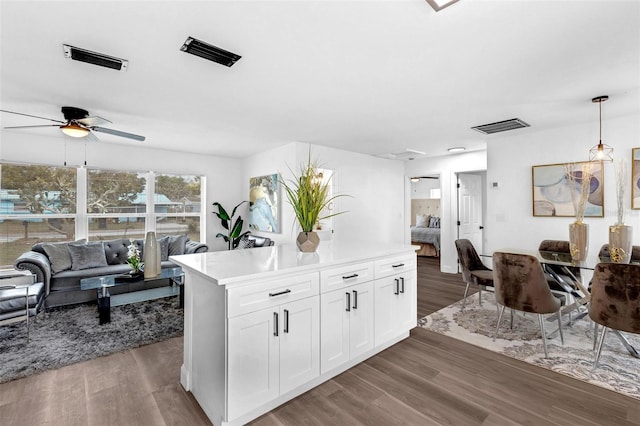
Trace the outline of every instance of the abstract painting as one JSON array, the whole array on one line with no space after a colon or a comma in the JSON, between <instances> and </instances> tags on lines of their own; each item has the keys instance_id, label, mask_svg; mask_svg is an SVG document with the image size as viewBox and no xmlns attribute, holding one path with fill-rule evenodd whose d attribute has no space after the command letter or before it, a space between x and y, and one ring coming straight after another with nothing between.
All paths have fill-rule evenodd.
<instances>
[{"instance_id":1,"label":"abstract painting","mask_svg":"<svg viewBox=\"0 0 640 426\"><path fill-rule=\"evenodd\" d=\"M573 163L532 166L532 182L533 216L552 217L570 217L575 216L575 210L572 199L572 191L579 193L583 165L592 164L592 174L589 191L584 217L604 217L604 181L603 164L599 162L579 162ZM572 185L567 165L574 178L574 182Z\"/></svg>"},{"instance_id":2,"label":"abstract painting","mask_svg":"<svg viewBox=\"0 0 640 426\"><path fill-rule=\"evenodd\" d=\"M278 177L277 173L269 175L254 177L250 178L250 190L249 199L250 203L249 212L249 228L253 231L262 231L280 233L279 218L279 206Z\"/></svg>"},{"instance_id":3,"label":"abstract painting","mask_svg":"<svg viewBox=\"0 0 640 426\"><path fill-rule=\"evenodd\" d=\"M632 209L640 209L640 148L632 148L632 177L631 198L632 196L631 205Z\"/></svg>"}]
</instances>

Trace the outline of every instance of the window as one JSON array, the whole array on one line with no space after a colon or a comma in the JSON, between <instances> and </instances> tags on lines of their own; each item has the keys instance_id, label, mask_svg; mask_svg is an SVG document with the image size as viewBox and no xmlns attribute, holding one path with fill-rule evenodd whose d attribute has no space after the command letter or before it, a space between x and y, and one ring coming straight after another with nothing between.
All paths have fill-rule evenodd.
<instances>
[{"instance_id":1,"label":"window","mask_svg":"<svg viewBox=\"0 0 640 426\"><path fill-rule=\"evenodd\" d=\"M192 241L204 241L202 226L203 178L199 176L146 173L36 165L0 164L0 268L11 267L17 257L39 242L71 241L80 238L92 240L109 240L119 238L143 239L147 231L155 231L157 235L168 235L187 234Z\"/></svg>"},{"instance_id":2,"label":"window","mask_svg":"<svg viewBox=\"0 0 640 426\"><path fill-rule=\"evenodd\" d=\"M77 185L76 170L71 168L27 165L1 164L0 169L0 265L12 265L17 257L38 242L70 241L75 239L75 226Z\"/></svg>"},{"instance_id":3,"label":"window","mask_svg":"<svg viewBox=\"0 0 640 426\"><path fill-rule=\"evenodd\" d=\"M200 235L201 197L202 186L200 177L196 176L174 175L156 175L155 184L154 210L156 222L156 233L170 235L187 234L191 240L198 240Z\"/></svg>"}]
</instances>

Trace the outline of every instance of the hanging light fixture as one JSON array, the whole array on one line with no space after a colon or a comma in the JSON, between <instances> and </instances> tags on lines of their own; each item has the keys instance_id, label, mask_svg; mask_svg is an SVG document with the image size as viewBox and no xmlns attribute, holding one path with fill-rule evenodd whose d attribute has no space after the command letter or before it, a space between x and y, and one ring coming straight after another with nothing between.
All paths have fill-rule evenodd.
<instances>
[{"instance_id":1,"label":"hanging light fixture","mask_svg":"<svg viewBox=\"0 0 640 426\"><path fill-rule=\"evenodd\" d=\"M613 148L608 145L602 143L602 103L608 100L608 96L604 95L605 96L599 96L592 99L593 103L599 103L599 143L590 149L589 154L589 161L602 161L613 162Z\"/></svg>"}]
</instances>

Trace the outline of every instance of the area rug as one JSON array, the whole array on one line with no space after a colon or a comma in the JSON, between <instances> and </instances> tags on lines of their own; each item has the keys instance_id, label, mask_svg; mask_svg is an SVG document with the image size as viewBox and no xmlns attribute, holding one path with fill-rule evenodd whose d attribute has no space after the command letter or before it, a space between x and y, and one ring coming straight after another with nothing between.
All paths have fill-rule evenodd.
<instances>
[{"instance_id":1,"label":"area rug","mask_svg":"<svg viewBox=\"0 0 640 426\"><path fill-rule=\"evenodd\" d=\"M548 358L544 358L544 353L537 315L518 313L514 316L514 327L510 330L510 317L508 308L505 312L498 336L493 342L498 316L495 300L492 293L483 292L481 308L478 303L478 294L468 298L464 311L460 311L461 301L453 304L419 320L419 326L498 353L621 393L640 400L640 360L631 356L613 333L608 333L604 345L598 367L593 369L595 353L593 349L593 323L588 316L573 322L572 326L563 326L564 347L561 343L559 335L547 340ZM640 352L640 336L632 334L625 334L632 345ZM548 334L557 328L557 321L545 321L545 327ZM563 319L568 322L566 314Z\"/></svg>"},{"instance_id":2,"label":"area rug","mask_svg":"<svg viewBox=\"0 0 640 426\"><path fill-rule=\"evenodd\" d=\"M171 297L115 307L111 307L111 322L99 326L96 304L86 304L54 309L48 312L41 312L31 324L28 343L25 322L20 322L0 327L0 383L102 356L183 335L183 310L177 307L177 297Z\"/></svg>"}]
</instances>

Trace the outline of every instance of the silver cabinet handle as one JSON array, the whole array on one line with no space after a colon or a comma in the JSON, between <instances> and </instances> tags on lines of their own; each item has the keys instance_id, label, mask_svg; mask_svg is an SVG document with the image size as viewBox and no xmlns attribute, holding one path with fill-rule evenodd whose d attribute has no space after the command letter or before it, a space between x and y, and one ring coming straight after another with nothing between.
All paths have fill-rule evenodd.
<instances>
[{"instance_id":1,"label":"silver cabinet handle","mask_svg":"<svg viewBox=\"0 0 640 426\"><path fill-rule=\"evenodd\" d=\"M278 313L276 312L274 312L274 336L278 337L276 336L280 335L278 333L279 326L278 323Z\"/></svg>"},{"instance_id":2,"label":"silver cabinet handle","mask_svg":"<svg viewBox=\"0 0 640 426\"><path fill-rule=\"evenodd\" d=\"M401 287L400 293L404 293L405 291L405 281L404 277L400 277Z\"/></svg>"},{"instance_id":3,"label":"silver cabinet handle","mask_svg":"<svg viewBox=\"0 0 640 426\"><path fill-rule=\"evenodd\" d=\"M284 333L289 333L289 312L286 308L284 311Z\"/></svg>"},{"instance_id":4,"label":"silver cabinet handle","mask_svg":"<svg viewBox=\"0 0 640 426\"><path fill-rule=\"evenodd\" d=\"M286 289L286 290L280 292L274 293L269 293L269 296L272 297L273 297L289 293L291 293L291 291L290 289Z\"/></svg>"},{"instance_id":5,"label":"silver cabinet handle","mask_svg":"<svg viewBox=\"0 0 640 426\"><path fill-rule=\"evenodd\" d=\"M353 305L353 309L357 309L357 300L358 294L356 290L353 290L354 301Z\"/></svg>"},{"instance_id":6,"label":"silver cabinet handle","mask_svg":"<svg viewBox=\"0 0 640 426\"><path fill-rule=\"evenodd\" d=\"M395 286L394 295L399 295L399 279L397 278L394 279L395 283Z\"/></svg>"},{"instance_id":7,"label":"silver cabinet handle","mask_svg":"<svg viewBox=\"0 0 640 426\"><path fill-rule=\"evenodd\" d=\"M348 292L344 294L346 294L346 311L349 312L350 312L351 308L350 297L350 293Z\"/></svg>"}]
</instances>

